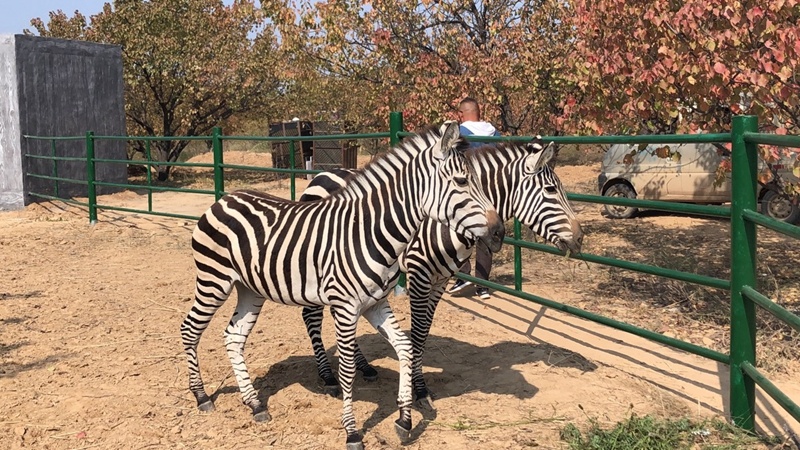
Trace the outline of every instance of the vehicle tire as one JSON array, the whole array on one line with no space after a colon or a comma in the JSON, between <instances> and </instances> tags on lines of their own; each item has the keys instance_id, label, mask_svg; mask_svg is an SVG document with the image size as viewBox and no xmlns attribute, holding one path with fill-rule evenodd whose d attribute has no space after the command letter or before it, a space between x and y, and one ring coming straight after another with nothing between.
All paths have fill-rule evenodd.
<instances>
[{"instance_id":1,"label":"vehicle tire","mask_svg":"<svg viewBox=\"0 0 800 450\"><path fill-rule=\"evenodd\" d=\"M615 219L625 219L633 217L638 212L638 208L615 205L605 205L605 210L608 216ZM623 197L632 199L636 199L636 194L634 191L629 185L620 183L610 186L603 194L604 196L611 197Z\"/></svg>"},{"instance_id":2,"label":"vehicle tire","mask_svg":"<svg viewBox=\"0 0 800 450\"><path fill-rule=\"evenodd\" d=\"M777 191L769 188L764 195L760 202L760 207L761 213L769 217L789 223L797 223L800 219L800 207L792 202L790 197Z\"/></svg>"}]
</instances>

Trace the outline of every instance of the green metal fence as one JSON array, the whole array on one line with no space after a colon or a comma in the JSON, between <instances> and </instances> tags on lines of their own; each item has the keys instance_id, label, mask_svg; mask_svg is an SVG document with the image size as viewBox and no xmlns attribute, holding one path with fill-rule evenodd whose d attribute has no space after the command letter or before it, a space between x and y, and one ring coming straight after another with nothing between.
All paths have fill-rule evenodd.
<instances>
[{"instance_id":1,"label":"green metal fence","mask_svg":"<svg viewBox=\"0 0 800 450\"><path fill-rule=\"evenodd\" d=\"M562 254L552 246L521 240L521 225L515 221L513 238L506 238L505 242L515 247L515 288L511 288L463 274L459 277L526 300L599 323L725 364L730 365L730 413L735 424L748 430L755 428L755 385L759 386L799 422L800 408L756 369L755 338L756 323L755 306L760 306L800 332L800 318L757 291L756 274L757 224L795 238L800 238L800 228L759 214L756 210L757 145L761 144L800 147L800 137L758 133L757 119L753 116L738 116L733 119L731 133L691 135L615 136L577 137L573 136L543 137L545 141L568 144L732 143L732 201L730 207L681 204L570 193L568 197L573 201L618 205L727 218L731 220L731 279L727 280L585 253L571 256L577 259L730 291L731 345L729 355L528 293L522 290L521 248L525 248L553 254ZM290 193L292 201L296 198L295 177L299 174L318 173L314 170L297 169L294 160L294 142L314 140L346 140L388 138L393 145L412 133L404 132L401 113L391 113L389 133L356 134L329 136L266 137L224 136L218 127L213 130L211 136L193 137L166 137L96 136L90 131L83 137L48 137L24 136L29 139L45 139L51 142L51 156L24 155L29 158L53 160L53 171L48 175L27 173L27 176L50 180L56 183L54 196L29 192L34 197L60 200L88 207L90 223L97 222L97 211L104 209L190 219L198 217L152 210L152 191L169 191L213 195L217 200L225 193L225 169L234 169L286 173L290 174ZM225 141L290 141L289 169L282 169L225 164L223 160L223 145ZM203 140L212 142L213 164L152 161L150 153L151 142L164 139ZM152 166L165 165L213 168L214 190L175 188L153 185L150 173ZM147 168L147 185L111 183L95 180L95 163L141 164ZM147 211L97 204L96 186L104 186L147 190L148 207ZM145 141L145 161L100 159L94 157L94 144L103 140ZM58 176L56 162L65 160L86 160L87 174L84 180L67 179ZM86 139L86 158L66 158L56 156L56 145L60 140ZM88 184L88 202L58 198L58 182ZM528 141L531 137L473 137L483 142Z\"/></svg>"},{"instance_id":2,"label":"green metal fence","mask_svg":"<svg viewBox=\"0 0 800 450\"><path fill-rule=\"evenodd\" d=\"M225 193L225 169L262 172L283 173L290 175L290 196L293 201L296 197L296 176L319 173L319 170L309 170L297 168L295 158L295 149L297 141L337 140L391 139L392 133L347 134L328 136L224 136L220 128L213 128L211 136L171 137L101 136L88 131L85 137L59 137L23 136L27 139L51 141L53 156L24 155L29 158L53 160L53 175L45 175L30 173L24 174L29 177L54 181L55 196L34 192L27 192L30 196L43 199L57 200L88 207L90 224L97 222L97 210L108 210L147 214L192 220L196 220L200 217L152 210L152 192L176 192L212 195L218 201ZM275 168L229 164L225 164L223 158L223 145L224 141L289 142L289 168ZM166 162L153 160L151 154L151 142L164 140L210 141L213 155L213 163ZM188 167L195 168L213 168L214 189L194 189L157 186L153 184L151 169L158 166ZM146 190L148 197L148 210L143 210L99 204L95 190L98 186L128 189ZM126 183L110 183L96 180L95 167L97 163L138 165L146 167L146 185ZM145 160L127 160L94 158L95 143L115 140L145 142ZM56 161L86 161L87 177L81 180L57 177ZM55 157L55 146L58 141L85 139L86 157ZM59 182L75 183L88 185L88 200L83 202L72 199L63 199L57 196Z\"/></svg>"}]
</instances>

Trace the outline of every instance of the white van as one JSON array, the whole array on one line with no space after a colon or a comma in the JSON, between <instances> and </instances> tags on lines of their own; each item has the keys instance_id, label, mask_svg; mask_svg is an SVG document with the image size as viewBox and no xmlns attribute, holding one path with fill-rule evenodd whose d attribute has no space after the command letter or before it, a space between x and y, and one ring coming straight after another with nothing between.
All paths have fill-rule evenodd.
<instances>
[{"instance_id":1,"label":"white van","mask_svg":"<svg viewBox=\"0 0 800 450\"><path fill-rule=\"evenodd\" d=\"M731 201L730 176L719 186L715 186L716 170L723 159L728 158L725 151L712 144L665 144L635 145L617 144L610 147L603 159L598 182L600 195L643 199L706 204L719 204ZM784 195L775 182L759 185L758 197L761 212L777 219L792 223L800 222L800 209L796 200ZM605 205L605 213L612 218L630 218L638 212L638 208L612 205ZM791 172L791 162L783 160L773 166L785 181L795 183L800 182Z\"/></svg>"}]
</instances>

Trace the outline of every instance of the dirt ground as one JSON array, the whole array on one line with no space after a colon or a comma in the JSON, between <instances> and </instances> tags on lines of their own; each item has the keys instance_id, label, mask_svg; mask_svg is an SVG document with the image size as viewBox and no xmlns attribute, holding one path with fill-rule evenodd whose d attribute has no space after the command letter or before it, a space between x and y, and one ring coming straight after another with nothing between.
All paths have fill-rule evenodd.
<instances>
[{"instance_id":1,"label":"dirt ground","mask_svg":"<svg viewBox=\"0 0 800 450\"><path fill-rule=\"evenodd\" d=\"M257 425L241 402L221 336L236 300L230 300L216 316L201 342L199 356L207 389L216 400L216 412L200 414L187 387L186 365L178 329L191 304L194 276L190 240L193 222L103 210L98 223L89 226L86 209L59 203L43 203L0 216L0 448L75 449L225 448L326 449L343 447L344 433L340 425L341 400L323 395L299 309L268 303L245 350L250 372L274 419ZM425 374L436 399L437 413L414 412L414 441L403 447L394 432L397 363L391 349L364 320L359 327L360 345L379 369L380 380L370 383L356 379L355 412L368 449L481 449L566 448L558 433L568 423L586 424L590 417L610 426L632 413L704 418L727 415L727 367L497 292L489 301L445 295L434 322L425 359ZM717 312L720 295L549 255L525 253L525 291L634 322L638 325L718 349L726 348L725 322ZM725 277L727 225L722 221L654 213L622 223L601 217L599 205L579 204L575 206L587 233L586 245L589 252L654 263L677 263L681 269ZM789 305L798 303L797 243L765 233L764 279L773 293ZM773 381L797 402L800 393L795 354L760 353ZM757 401L760 431L786 437L800 426L761 392ZM161 193L153 195L155 210L199 215L211 203L208 196ZM569 191L593 192L597 166L566 166L556 169ZM146 208L146 196L133 191L101 196L100 204ZM288 181L261 182L251 177L235 179L226 186L229 190L246 185L288 196ZM497 256L492 280L512 286L509 248ZM776 328L765 339L788 343L785 348L797 348L797 336ZM391 301L403 327L409 327L407 300L401 296ZM325 337L331 356L335 353L331 323L326 321ZM252 156L230 154L225 162L253 164ZM176 184L199 183L187 172L176 175ZM792 266L778 271L779 262ZM298 194L306 183L298 180Z\"/></svg>"}]
</instances>

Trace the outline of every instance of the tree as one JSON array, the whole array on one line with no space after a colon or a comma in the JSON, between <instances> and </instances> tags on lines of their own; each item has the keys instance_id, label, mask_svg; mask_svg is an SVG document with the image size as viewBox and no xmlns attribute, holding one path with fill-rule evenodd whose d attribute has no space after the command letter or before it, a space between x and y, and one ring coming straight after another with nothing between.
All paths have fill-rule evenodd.
<instances>
[{"instance_id":1,"label":"tree","mask_svg":"<svg viewBox=\"0 0 800 450\"><path fill-rule=\"evenodd\" d=\"M34 19L31 23L40 35L92 41L122 45L127 120L129 135L172 136L191 136L208 134L210 130L235 114L266 110L280 95L282 58L273 23L267 19L286 17L287 11L279 1L262 1L259 9L252 0L237 0L227 7L221 0L115 0L113 4L106 3L101 12L91 17L90 24L78 10L70 19L61 10L50 14L49 24L45 25L41 19ZM159 161L175 162L189 141L155 141L156 157ZM171 165L158 167L158 178L163 181L168 178ZM144 143L134 143L135 151L144 152Z\"/></svg>"},{"instance_id":2,"label":"tree","mask_svg":"<svg viewBox=\"0 0 800 450\"><path fill-rule=\"evenodd\" d=\"M571 23L577 32L572 80L581 88L583 102L574 102L573 117L584 117L589 128L595 131L665 133L727 130L735 113L757 114L762 130L782 134L800 134L800 79L796 74L800 59L800 10L797 0L759 1L692 0L681 2L668 1L642 2L634 0L575 0ZM761 146L763 160L772 162L782 155L775 147ZM721 177L729 168L729 164L720 168ZM800 176L800 161L795 166L795 172ZM800 191L797 186L787 186L787 190ZM763 178L773 177L768 171Z\"/></svg>"},{"instance_id":3,"label":"tree","mask_svg":"<svg viewBox=\"0 0 800 450\"><path fill-rule=\"evenodd\" d=\"M304 38L294 42L296 48L307 53L312 69L323 77L358 86L364 94L350 100L360 103L375 116L386 117L390 110L402 110L410 127L454 117L456 105L464 96L478 97L484 108L484 115L508 133L555 131L560 129L564 94L569 88L562 75L572 30L563 25L561 4L553 0L520 1L506 0L466 1L356 0L330 0L304 4L300 9L300 25L305 33L288 33Z\"/></svg>"},{"instance_id":4,"label":"tree","mask_svg":"<svg viewBox=\"0 0 800 450\"><path fill-rule=\"evenodd\" d=\"M729 127L731 115L746 111L759 116L768 129L800 131L799 79L793 75L800 59L800 11L795 0L764 2L748 0L733 3L722 0L704 0L643 2L632 0L577 0L571 3L574 13L568 16L577 33L572 78L581 88L582 99L589 99L574 110L578 116L589 118L589 126L597 131L606 129L642 131L660 133L681 130L722 130Z\"/></svg>"}]
</instances>

